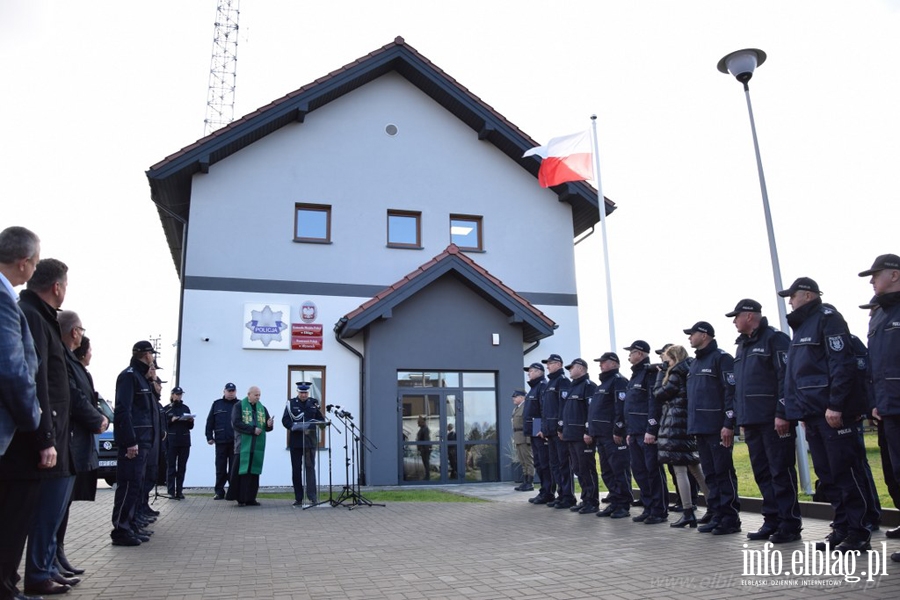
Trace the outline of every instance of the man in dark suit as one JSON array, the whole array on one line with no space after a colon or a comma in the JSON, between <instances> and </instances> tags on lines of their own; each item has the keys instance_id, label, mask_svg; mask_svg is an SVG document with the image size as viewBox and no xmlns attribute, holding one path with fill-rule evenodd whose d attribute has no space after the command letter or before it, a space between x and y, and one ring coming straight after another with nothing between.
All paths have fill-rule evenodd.
<instances>
[{"instance_id":1,"label":"man in dark suit","mask_svg":"<svg viewBox=\"0 0 900 600\"><path fill-rule=\"evenodd\" d=\"M34 233L22 227L10 227L0 232L0 465L11 467L7 477L0 477L0 531L4 532L0 539L0 599L21 597L17 585L19 578L17 571L24 547L31 514L35 505L39 488L39 481L35 479L22 479L17 465L8 463L4 455L15 434L33 432L39 424L41 415L37 396L35 379L38 363L33 340L27 321L17 304L14 288L27 282L31 277L39 260L40 242ZM31 462L37 462L38 457L36 452Z\"/></svg>"}]
</instances>

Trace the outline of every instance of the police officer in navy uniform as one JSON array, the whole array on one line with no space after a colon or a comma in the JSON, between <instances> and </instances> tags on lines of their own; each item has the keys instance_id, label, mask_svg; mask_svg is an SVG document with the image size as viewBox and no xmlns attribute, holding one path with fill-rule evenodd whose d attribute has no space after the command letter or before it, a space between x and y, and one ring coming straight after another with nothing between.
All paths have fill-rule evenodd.
<instances>
[{"instance_id":1,"label":"police officer in navy uniform","mask_svg":"<svg viewBox=\"0 0 900 600\"><path fill-rule=\"evenodd\" d=\"M294 507L301 507L304 494L304 482L303 475L305 471L306 494L311 504L317 504L317 492L315 460L318 443L318 426L310 422L323 423L324 419L319 407L320 403L318 399L310 397L309 391L312 384L308 382L300 382L296 384L298 392L296 397L290 399L282 417L282 425L291 432L289 441L292 469L292 480L295 497Z\"/></svg>"},{"instance_id":2,"label":"police officer in navy uniform","mask_svg":"<svg viewBox=\"0 0 900 600\"><path fill-rule=\"evenodd\" d=\"M114 437L118 452L117 463L117 486L115 492L112 518L113 528L111 534L112 544L122 546L136 546L149 539L140 535L134 523L135 512L140 506L146 458L157 434L158 423L154 419L153 404L155 400L149 383L145 377L154 361L155 350L149 341L138 341L133 347L130 366L119 374L116 384L115 419Z\"/></svg>"},{"instance_id":3,"label":"police officer in navy uniform","mask_svg":"<svg viewBox=\"0 0 900 600\"><path fill-rule=\"evenodd\" d=\"M624 407L628 380L619 373L620 359L614 352L607 352L596 360L600 365L599 383L589 403L587 431L583 439L587 444L596 446L600 464L600 475L608 491L609 504L604 510L597 513L598 517L624 518L630 515L630 507L633 500L630 483L631 479L628 448L626 444L626 433Z\"/></svg>"},{"instance_id":4,"label":"police officer in navy uniform","mask_svg":"<svg viewBox=\"0 0 900 600\"><path fill-rule=\"evenodd\" d=\"M742 427L755 480L762 495L763 526L757 531L747 533L750 540L768 540L774 543L784 543L800 540L802 525L798 496L795 462L796 450L796 423L786 420L784 401L784 374L790 339L786 334L770 326L766 317L762 316L760 303L752 299L742 299L726 316L731 317L739 334L734 362L735 393L734 406L737 426Z\"/></svg>"},{"instance_id":5,"label":"police officer in navy uniform","mask_svg":"<svg viewBox=\"0 0 900 600\"><path fill-rule=\"evenodd\" d=\"M900 256L893 254L884 254L876 258L871 268L858 274L862 277L869 277L876 296L874 300L879 308L873 314L868 333L869 366L871 383L874 391L875 408L872 415L879 420L881 436L881 452L888 460L883 460L892 470L889 477L895 482L900 480L900 386L897 382L897 366L900 362ZM885 535L892 539L900 538L900 527L885 531ZM900 562L900 552L894 552L891 557L893 561Z\"/></svg>"},{"instance_id":6,"label":"police officer in navy uniform","mask_svg":"<svg viewBox=\"0 0 900 600\"><path fill-rule=\"evenodd\" d=\"M856 361L850 346L849 331L844 319L834 307L822 302L818 284L807 276L794 281L790 288L779 292L780 297L788 297L793 311L787 317L794 334L788 356L785 384L785 401L786 415L789 420L802 420L817 476L826 486L829 502L836 508L832 533L816 546L821 550L862 551L870 549L870 532L865 526L866 499L863 489L858 483L865 477L855 425L857 418L866 412L866 406L854 392L856 377Z\"/></svg>"},{"instance_id":7,"label":"police officer in navy uniform","mask_svg":"<svg viewBox=\"0 0 900 600\"><path fill-rule=\"evenodd\" d=\"M540 483L539 493L535 496L528 501L535 504L545 504L555 500L556 488L551 474L549 456L549 448L547 440L536 433L540 433L540 420L542 416L542 396L548 382L543 364L535 362L523 369L528 375L528 382L529 390L526 394L524 405L524 429L531 437L531 444L535 473ZM535 432L535 419L538 419L537 432Z\"/></svg>"},{"instance_id":8,"label":"police officer in navy uniform","mask_svg":"<svg viewBox=\"0 0 900 600\"><path fill-rule=\"evenodd\" d=\"M546 503L550 507L570 508L576 504L574 496L574 487L567 448L559 437L559 431L563 406L570 382L565 376L562 357L557 354L552 354L546 359L542 360L543 364L547 365L548 381L542 396L542 421L540 434L548 443L550 469L559 494L556 500Z\"/></svg>"},{"instance_id":9,"label":"police officer in navy uniform","mask_svg":"<svg viewBox=\"0 0 900 600\"><path fill-rule=\"evenodd\" d=\"M191 444L191 436L190 432L194 426L194 419L188 406L184 404L182 398L185 391L180 387L174 387L171 392L169 405L164 408L164 419L166 423L168 433L166 439L167 449L166 453L167 467L167 486L169 496L179 499L184 499L183 486L187 462L189 457Z\"/></svg>"},{"instance_id":10,"label":"police officer in navy uniform","mask_svg":"<svg viewBox=\"0 0 900 600\"><path fill-rule=\"evenodd\" d=\"M581 358L575 358L571 364L565 367L571 377L570 385L562 411L562 425L559 436L567 448L571 467L577 475L582 488L581 502L569 509L582 514L591 514L599 511L599 492L594 447L585 442L589 403L596 390L596 384L590 380L588 373L588 363Z\"/></svg>"},{"instance_id":11,"label":"police officer in navy uniform","mask_svg":"<svg viewBox=\"0 0 900 600\"><path fill-rule=\"evenodd\" d=\"M735 421L734 408L735 383L734 378L734 358L718 347L713 326L707 322L701 321L682 331L689 336L690 345L695 351L695 359L690 368L687 381L688 415L688 433L696 436L701 465L710 495L707 499L708 512L700 521L707 521L697 529L701 532L711 532L716 535L737 533L741 531L740 504L733 461L733 448Z\"/></svg>"},{"instance_id":12,"label":"police officer in navy uniform","mask_svg":"<svg viewBox=\"0 0 900 600\"><path fill-rule=\"evenodd\" d=\"M231 417L234 406L238 402L235 384L230 382L224 386L223 397L214 401L211 406L206 423L205 432L208 444L215 445L215 461L216 475L214 500L224 500L226 495L225 485L228 481L234 457L234 434Z\"/></svg>"},{"instance_id":13,"label":"police officer in navy uniform","mask_svg":"<svg viewBox=\"0 0 900 600\"><path fill-rule=\"evenodd\" d=\"M652 525L664 522L668 519L667 485L663 466L659 463L656 436L659 426L660 410L652 396L657 370L649 361L650 344L643 340L637 340L624 349L629 351L629 361L632 366L632 376L626 386L625 407L627 431L628 435L627 439L633 476L641 491L641 499L644 509L640 515L632 518L633 521Z\"/></svg>"}]
</instances>

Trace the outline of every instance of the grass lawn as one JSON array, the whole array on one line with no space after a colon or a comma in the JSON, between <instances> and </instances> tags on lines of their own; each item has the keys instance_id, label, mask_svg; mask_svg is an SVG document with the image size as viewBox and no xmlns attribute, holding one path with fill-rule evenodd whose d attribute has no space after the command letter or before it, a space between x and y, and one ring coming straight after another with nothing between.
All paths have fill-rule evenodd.
<instances>
[{"instance_id":1,"label":"grass lawn","mask_svg":"<svg viewBox=\"0 0 900 600\"><path fill-rule=\"evenodd\" d=\"M363 496L372 503L405 502L433 502L458 503L487 502L487 500L465 496L445 491L430 489L412 489L410 490L390 490L380 491L370 490L362 492ZM270 499L293 500L294 496L293 492L259 492L258 499ZM213 497L211 493L193 495ZM337 492L334 499L337 499ZM324 498L320 495L320 500Z\"/></svg>"},{"instance_id":2,"label":"grass lawn","mask_svg":"<svg viewBox=\"0 0 900 600\"><path fill-rule=\"evenodd\" d=\"M738 482L739 496L760 498L761 495L754 479L750 463L747 446L741 441L736 441L733 456ZM877 443L877 435L874 430L864 435L868 460L881 504L885 508L894 508L893 502L889 496L884 480L879 449ZM810 456L809 461L811 482L813 486L817 480ZM801 492L799 496L801 501L812 501L811 496ZM674 491L674 487L669 476L669 490ZM605 492L605 487L600 481L600 486ZM637 490L637 485L633 482L633 488Z\"/></svg>"}]
</instances>

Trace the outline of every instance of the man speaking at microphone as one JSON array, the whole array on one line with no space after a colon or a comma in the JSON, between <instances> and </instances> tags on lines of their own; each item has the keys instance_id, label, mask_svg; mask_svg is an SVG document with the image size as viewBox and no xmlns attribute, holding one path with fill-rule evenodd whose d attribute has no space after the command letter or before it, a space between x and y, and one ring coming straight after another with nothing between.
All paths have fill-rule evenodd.
<instances>
[{"instance_id":1,"label":"man speaking at microphone","mask_svg":"<svg viewBox=\"0 0 900 600\"><path fill-rule=\"evenodd\" d=\"M290 431L290 447L292 470L292 481L295 497L293 507L302 508L304 493L303 475L305 470L306 494L311 504L317 504L317 487L315 467L315 455L318 444L318 428L315 422L322 423L324 418L319 407L320 400L310 397L309 391L312 384L308 382L300 382L296 384L298 391L296 397L290 399L285 409L282 420L283 426Z\"/></svg>"}]
</instances>

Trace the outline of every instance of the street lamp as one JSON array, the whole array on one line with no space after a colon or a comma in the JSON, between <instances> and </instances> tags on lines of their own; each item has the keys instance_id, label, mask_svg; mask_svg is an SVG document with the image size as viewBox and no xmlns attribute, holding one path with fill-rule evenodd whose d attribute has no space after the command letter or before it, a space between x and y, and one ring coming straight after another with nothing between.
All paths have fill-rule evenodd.
<instances>
[{"instance_id":1,"label":"street lamp","mask_svg":"<svg viewBox=\"0 0 900 600\"><path fill-rule=\"evenodd\" d=\"M763 64L768 56L763 50L750 48L729 53L718 62L717 67L720 72L733 75L743 85L747 104L756 158L769 244L781 330L790 336L785 305L783 299L776 293L784 289L782 281L766 185L750 97L748 83L757 67ZM805 450L805 436L802 428L797 427L797 447L800 484L807 493L811 493L811 487L808 460Z\"/></svg>"}]
</instances>

